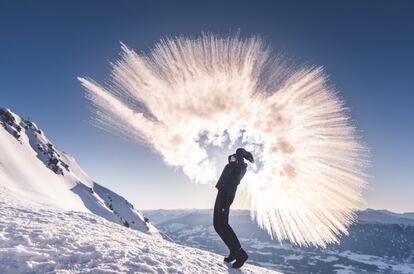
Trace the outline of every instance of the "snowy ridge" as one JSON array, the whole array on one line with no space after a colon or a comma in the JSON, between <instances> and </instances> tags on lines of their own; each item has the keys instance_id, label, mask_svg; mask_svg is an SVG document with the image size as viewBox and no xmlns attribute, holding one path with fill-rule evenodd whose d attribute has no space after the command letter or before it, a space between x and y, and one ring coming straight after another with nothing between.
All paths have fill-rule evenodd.
<instances>
[{"instance_id":1,"label":"snowy ridge","mask_svg":"<svg viewBox=\"0 0 414 274\"><path fill-rule=\"evenodd\" d=\"M93 181L79 166L73 157L62 151L53 145L35 123L23 119L9 110L2 108L0 112L0 191L11 194L16 194L27 202L52 208L93 213L115 223L150 234L160 236L158 230L145 218L143 214L134 208L132 204L119 195Z\"/></svg>"},{"instance_id":2,"label":"snowy ridge","mask_svg":"<svg viewBox=\"0 0 414 274\"><path fill-rule=\"evenodd\" d=\"M361 222L369 223L390 224L395 224L414 225L414 213L396 213L386 210L376 210L368 208L368 209L358 212L358 221Z\"/></svg>"}]
</instances>

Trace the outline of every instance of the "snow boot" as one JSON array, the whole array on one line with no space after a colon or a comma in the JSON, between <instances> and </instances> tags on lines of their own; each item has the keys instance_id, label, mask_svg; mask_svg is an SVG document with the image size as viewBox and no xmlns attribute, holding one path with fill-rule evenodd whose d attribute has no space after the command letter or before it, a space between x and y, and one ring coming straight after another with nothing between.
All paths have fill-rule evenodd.
<instances>
[{"instance_id":1,"label":"snow boot","mask_svg":"<svg viewBox=\"0 0 414 274\"><path fill-rule=\"evenodd\" d=\"M241 249L237 251L236 256L236 263L235 261L232 265L233 268L238 268L242 267L244 263L245 263L248 258L248 256L246 252L241 248Z\"/></svg>"},{"instance_id":2,"label":"snow boot","mask_svg":"<svg viewBox=\"0 0 414 274\"><path fill-rule=\"evenodd\" d=\"M229 256L224 258L224 261L229 263L235 260L236 258L236 251L230 251L230 252Z\"/></svg>"}]
</instances>

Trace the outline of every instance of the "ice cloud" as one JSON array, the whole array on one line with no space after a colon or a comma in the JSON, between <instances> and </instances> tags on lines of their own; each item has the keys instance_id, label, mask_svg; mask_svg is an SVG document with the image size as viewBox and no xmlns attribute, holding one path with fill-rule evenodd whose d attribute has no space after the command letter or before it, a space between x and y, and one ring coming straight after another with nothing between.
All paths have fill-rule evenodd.
<instances>
[{"instance_id":1,"label":"ice cloud","mask_svg":"<svg viewBox=\"0 0 414 274\"><path fill-rule=\"evenodd\" d=\"M224 37L206 34L196 38L179 37L160 40L150 52L138 54L122 43L121 58L112 64L113 68L108 84L100 85L90 79L79 78L95 108L94 117L99 126L116 132L145 144L162 157L166 164L180 168L193 182L214 184L221 169L208 156L208 147L235 147L235 142L240 139L245 148L252 151L258 163L257 167L248 171L242 184L243 189L247 192L252 214L258 225L280 240L288 240L296 244L324 246L328 243L337 241L339 234L347 232L347 228L353 219L353 213L361 199L361 190L365 183L363 171L366 159L366 150L356 136L343 103L328 84L322 68L290 66L281 58L273 56L269 48L257 37L243 39L238 36Z\"/></svg>"}]
</instances>

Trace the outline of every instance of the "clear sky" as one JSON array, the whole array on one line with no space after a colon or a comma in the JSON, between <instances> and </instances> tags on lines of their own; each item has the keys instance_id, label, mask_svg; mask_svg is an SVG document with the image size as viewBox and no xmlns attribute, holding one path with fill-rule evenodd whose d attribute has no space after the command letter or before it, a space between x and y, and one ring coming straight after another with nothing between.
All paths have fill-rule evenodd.
<instances>
[{"instance_id":1,"label":"clear sky","mask_svg":"<svg viewBox=\"0 0 414 274\"><path fill-rule=\"evenodd\" d=\"M216 190L212 187L191 184L181 171L165 166L159 156L153 154L148 147L130 142L107 133L91 125L89 107L82 88L76 77L87 75L99 82L104 82L110 71L110 62L119 56L121 41L138 52L150 49L161 37L179 35L198 35L203 31L225 34L240 31L241 36L260 35L270 44L274 52L283 52L297 63L323 65L330 76L330 82L340 93L350 110L356 126L371 149L370 185L364 193L367 207L389 209L395 211L414 211L414 183L413 179L414 151L412 144L414 137L414 15L414 1L176 1L0 1L0 106L7 107L24 117L29 117L39 125L54 144L73 155L86 172L97 181L124 196L139 208L212 208Z\"/></svg>"}]
</instances>

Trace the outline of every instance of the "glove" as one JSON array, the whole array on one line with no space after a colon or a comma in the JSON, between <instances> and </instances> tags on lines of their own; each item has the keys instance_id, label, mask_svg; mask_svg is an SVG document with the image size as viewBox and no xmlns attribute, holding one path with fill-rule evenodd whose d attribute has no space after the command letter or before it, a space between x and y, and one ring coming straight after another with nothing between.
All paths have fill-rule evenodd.
<instances>
[{"instance_id":1,"label":"glove","mask_svg":"<svg viewBox=\"0 0 414 274\"><path fill-rule=\"evenodd\" d=\"M254 163L254 159L252 154L244 149L245 148L238 148L236 151L236 155L240 155L245 159L252 163Z\"/></svg>"},{"instance_id":2,"label":"glove","mask_svg":"<svg viewBox=\"0 0 414 274\"><path fill-rule=\"evenodd\" d=\"M245 159L252 163L254 163L254 159L252 154L249 152L248 151L244 157Z\"/></svg>"}]
</instances>

